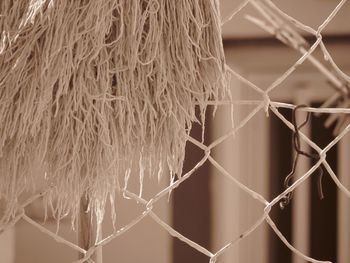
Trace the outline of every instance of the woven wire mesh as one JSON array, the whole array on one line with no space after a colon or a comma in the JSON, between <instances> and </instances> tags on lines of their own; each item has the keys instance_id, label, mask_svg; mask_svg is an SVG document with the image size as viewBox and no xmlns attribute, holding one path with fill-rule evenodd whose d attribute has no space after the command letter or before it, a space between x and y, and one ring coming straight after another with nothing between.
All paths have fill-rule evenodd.
<instances>
[{"instance_id":1,"label":"woven wire mesh","mask_svg":"<svg viewBox=\"0 0 350 263\"><path fill-rule=\"evenodd\" d=\"M350 198L350 192L339 180L326 159L327 152L343 138L350 131L350 125L345 126L327 146L322 149L300 130L299 135L302 141L316 151L319 157L315 164L281 193L270 200L260 194L241 182L228 172L213 156L212 151L218 146L240 131L251 119L261 111L265 111L266 115L274 114L290 129L295 133L295 126L280 113L279 108L295 109L296 105L270 100L270 95L273 90L280 88L288 77L302 64L308 60L330 81L337 90L334 96L325 102L320 108L306 107L298 109L305 112L335 114L339 113L350 114L350 109L343 107L329 107L342 97L348 96L348 83L350 83L350 77L343 72L334 61L322 39L322 34L324 30L345 4L347 0L342 0L322 23L315 29L306 25L279 9L271 0L246 0L233 10L229 16L223 19L222 25L231 20L247 6L252 6L263 18L247 17L250 21L274 36L282 42L300 53L300 58L266 88L263 89L239 74L232 68L226 64L226 69L233 78L243 83L261 96L261 100L230 100L212 103L218 107L225 105L253 105L254 109L228 132L207 145L189 136L188 142L203 151L204 157L191 169L151 198L146 200L127 189L123 189L123 194L138 203L143 205L143 212L122 228L103 238L87 251L74 243L49 230L26 213L26 208L36 200L45 196L45 190L29 198L18 208L17 215L11 223L5 226L1 226L1 234L16 224L20 219L37 228L57 241L84 255L84 257L74 262L93 262L90 258L99 247L105 246L137 225L144 217L149 217L172 236L180 240L199 252L207 256L210 263L215 262L232 247L251 234L261 225L265 222L269 225L276 235L290 250L301 258L309 262L325 262L310 257L304 254L293 246L290 241L285 238L270 216L271 209L282 201L290 193L305 182L319 167L323 166L341 192ZM230 180L242 190L264 206L263 212L256 222L243 232L216 251L211 251L182 234L160 218L153 209L154 205L160 200L165 198L183 184L187 179L196 174L197 170L207 162L211 163L219 171L218 176L223 176ZM319 61L312 53L319 47L323 51L325 61ZM315 36L315 42L309 46L303 36L304 34ZM324 62L328 63L331 68L325 66Z\"/></svg>"}]
</instances>

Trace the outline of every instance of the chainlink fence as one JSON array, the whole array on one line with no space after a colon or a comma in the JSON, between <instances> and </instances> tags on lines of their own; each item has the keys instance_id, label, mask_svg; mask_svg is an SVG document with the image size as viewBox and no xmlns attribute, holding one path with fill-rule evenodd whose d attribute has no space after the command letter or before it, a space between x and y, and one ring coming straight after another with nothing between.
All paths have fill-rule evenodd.
<instances>
[{"instance_id":1,"label":"chainlink fence","mask_svg":"<svg viewBox=\"0 0 350 263\"><path fill-rule=\"evenodd\" d=\"M321 166L326 170L338 188L349 198L350 192L340 181L326 160L327 152L343 138L350 131L350 125L343 121L343 125L339 130L335 139L322 149L300 130L298 124L288 121L278 109L284 108L311 113L344 114L350 114L350 109L342 102L349 97L349 89L350 77L337 66L322 39L322 34L324 30L345 4L347 0L342 0L322 23L315 29L304 24L281 10L271 0L245 0L227 17L223 19L223 25L240 13L244 12L244 8L249 5L258 11L260 17L247 16L246 18L257 26L269 33L288 46L300 53L300 58L266 88L261 88L239 74L226 64L226 68L231 77L243 83L261 96L261 100L230 100L212 103L219 107L225 105L254 105L254 109L227 133L208 145L191 137L187 139L189 144L193 144L204 152L204 157L189 171L180 178L148 200L144 199L127 189L123 190L125 196L144 206L143 212L122 228L103 238L87 251L74 243L49 230L26 214L26 208L36 200L46 195L45 190L27 199L18 209L16 217L10 224L1 227L1 234L13 226L21 219L50 236L57 242L62 243L85 256L73 263L94 262L90 257L98 248L106 245L119 237L134 227L145 217L149 217L172 236L180 240L199 252L207 256L210 263L214 263L231 248L251 234L261 225L265 222L269 225L279 239L295 254L306 261L316 263L329 261L323 261L312 258L295 248L284 236L270 217L270 212L273 207L283 204L294 190L301 185ZM160 218L153 209L154 205L160 200L165 198L190 177L195 175L197 170L206 162L210 162L220 172L218 176L223 176L229 179L242 190L264 206L264 210L259 219L246 230L216 251L211 251L186 237ZM266 115L275 114L294 134L295 144L305 143L316 152L316 163L305 173L292 183L288 184L285 190L271 200L268 199L241 182L228 172L212 154L213 149L238 133L255 115L264 110ZM307 60L323 74L336 89L334 96L330 98L319 108L289 104L271 100L270 95L272 91L282 86L284 82L297 68ZM320 60L312 55L316 48L320 48L324 55L324 60ZM315 41L310 46L305 39L304 35L315 36Z\"/></svg>"}]
</instances>

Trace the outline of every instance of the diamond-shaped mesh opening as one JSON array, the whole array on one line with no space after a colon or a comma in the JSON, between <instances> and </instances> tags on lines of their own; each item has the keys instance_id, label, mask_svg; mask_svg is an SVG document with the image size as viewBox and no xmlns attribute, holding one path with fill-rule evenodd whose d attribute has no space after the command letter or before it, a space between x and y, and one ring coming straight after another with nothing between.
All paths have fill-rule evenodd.
<instances>
[{"instance_id":1,"label":"diamond-shaped mesh opening","mask_svg":"<svg viewBox=\"0 0 350 263\"><path fill-rule=\"evenodd\" d=\"M344 1L322 3L326 8L311 20L299 15L299 10L310 4L317 14L316 1L294 1L279 8L282 1L256 0L232 2L232 10L223 10L223 16L227 18L222 25L224 37L228 27L258 28L252 33L259 38L274 37L278 40L267 40L279 50L291 49L285 57L281 57L278 70L266 77L261 85L262 76L268 71L269 59L274 53L250 42L248 55L240 55L241 43L226 50L227 61L226 69L232 80L232 99L211 103L218 108L215 118L211 117L214 106L207 111L206 124L196 123L188 139L183 174L169 183L154 177L145 181L144 192L140 192L140 182L131 180L116 198L117 222L106 222L108 231L103 230L101 238L89 249L80 248L76 243L75 232L67 231L67 224L63 224L57 234L51 217L46 225L42 225L42 210L36 208L36 203L48 192L44 191L18 201L18 211L14 211L14 219L7 224L0 223L0 234L5 237L5 230L13 231L15 225L16 262L28 262L27 251L36 254L30 259L36 262L55 262L55 255L48 258L41 257L40 250L45 248L45 244L57 241L57 248L48 254L65 255L57 261L76 260L78 254L83 255L83 259L74 262L93 262L92 257L101 247L110 258L116 255L117 259L109 262L135 262L139 253L145 262L172 262L167 252L172 246L177 247L181 257L174 256L175 260L185 262L182 256L192 253L201 262L232 262L228 255L238 262L250 262L254 258L261 257L263 262L275 250L282 251L271 257L280 262L291 262L295 258L315 263L321 260L337 260L336 247L325 251L324 246L338 246L343 248L339 255L344 263L349 261L346 255L348 249L343 247L348 237L337 238L334 234L338 214L342 215L341 219L350 217L345 207L350 196L348 178L344 176L345 172L335 165L339 149L346 150L340 141L349 131L350 127L346 122L337 130L334 123L329 130L323 126L333 114L341 118L350 114L349 105L338 102L349 100L349 70L338 67L336 62L344 55L331 47L327 50L328 40L322 40L322 34L333 29L336 20L345 21L349 4ZM303 90L291 102L280 94L289 92L296 74L307 71L315 66L335 90L331 97L320 103L304 99L309 91ZM312 245L305 249L293 234L301 214L294 215L293 205L298 204L307 193L308 207L302 206L310 211L309 227ZM194 236L205 231L210 235L211 229L200 227L199 220L220 222L220 217L229 216L239 222L236 228L229 229L231 238L224 234L215 237L215 245ZM299 144L306 147L292 181L285 185L284 180L292 168L292 160L299 148L291 143L293 136L297 136ZM323 115L310 118L311 128L300 128L290 115L297 111L312 112ZM200 202L204 202L208 209L202 218L188 217ZM249 158L249 154L255 150L253 146L262 143L269 145L270 153L262 152L260 145L253 154L259 158ZM319 173L323 169L322 183L324 200L319 201ZM221 202L221 207L213 206L211 197L227 198L227 202ZM39 244L30 240L33 231L41 231ZM168 210L176 211L176 206L183 212L170 219ZM268 130L275 126L274 132L261 135L263 125ZM1 200L1 207L6 210L6 202L15 202L19 200ZM25 225L31 226L24 236L20 229ZM268 245L263 237L267 234L273 238ZM237 163L240 156L249 162ZM280 205L287 197L288 201L280 210ZM342 202L339 206L336 201L340 194ZM243 61L241 72L237 70L240 66L238 61ZM180 225L193 224L192 229ZM247 68L256 73L248 75ZM289 254L288 259L279 256ZM236 254L241 250L250 252ZM252 38L247 33L244 38ZM165 202L170 195L170 203ZM95 259L95 263L101 263L99 259ZM307 105L300 107L299 102ZM226 208L233 201L232 207Z\"/></svg>"}]
</instances>

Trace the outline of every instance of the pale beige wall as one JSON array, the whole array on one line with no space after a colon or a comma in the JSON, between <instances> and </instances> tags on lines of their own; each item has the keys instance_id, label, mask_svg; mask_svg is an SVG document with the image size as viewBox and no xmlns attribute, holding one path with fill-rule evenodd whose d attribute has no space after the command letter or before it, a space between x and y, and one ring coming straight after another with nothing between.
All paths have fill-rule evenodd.
<instances>
[{"instance_id":1,"label":"pale beige wall","mask_svg":"<svg viewBox=\"0 0 350 263\"><path fill-rule=\"evenodd\" d=\"M22 220L3 235L0 235L0 263L70 263L78 258L78 253L65 245L59 243L33 226ZM153 221L149 218L145 218L133 228L104 247L103 252L103 263L112 263L121 262L126 263L147 262L162 263L171 262L171 240L169 234ZM131 200L124 199L122 196L118 196L116 201L117 211L117 229L121 228L143 212L144 207ZM149 198L166 186L168 185L168 177L165 175L158 183L157 178L151 178L145 184L144 194L145 198ZM170 204L166 197L154 206L154 211L165 221L171 224ZM60 223L59 231L59 235L74 243L76 242L77 233L73 231L69 220L65 220ZM106 219L103 225L103 236L105 237L113 233L113 228L109 215ZM43 225L51 231L55 233L57 225L55 221L50 220ZM130 182L130 189L138 192L138 181L135 176L135 180ZM42 223L42 218L34 218L38 211L30 214L37 222Z\"/></svg>"},{"instance_id":2,"label":"pale beige wall","mask_svg":"<svg viewBox=\"0 0 350 263\"><path fill-rule=\"evenodd\" d=\"M12 229L9 229L4 233L0 236L0 256L1 260L0 262L9 263L13 263L14 259L14 255L15 253L14 249L15 245L15 233L14 228L10 228Z\"/></svg>"},{"instance_id":3,"label":"pale beige wall","mask_svg":"<svg viewBox=\"0 0 350 263\"><path fill-rule=\"evenodd\" d=\"M341 1L317 0L294 0L290 1L282 0L275 0L274 3L283 11L309 26L316 28L322 24L323 22L337 5ZM223 36L230 39L237 38L245 38L270 37L270 35L259 28L255 25L248 21L245 17L247 14L261 18L261 15L256 12L257 11L249 4L229 22L223 26ZM342 8L335 19L324 29L324 34L349 34L348 15L350 11L350 4L346 3ZM219 0L221 7L221 12L223 17L227 17L241 4L246 1L242 0Z\"/></svg>"}]
</instances>

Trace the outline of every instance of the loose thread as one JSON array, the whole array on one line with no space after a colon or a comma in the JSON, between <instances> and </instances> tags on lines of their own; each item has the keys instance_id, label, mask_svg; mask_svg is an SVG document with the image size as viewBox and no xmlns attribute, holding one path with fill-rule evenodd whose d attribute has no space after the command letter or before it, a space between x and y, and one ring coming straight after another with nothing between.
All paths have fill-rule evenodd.
<instances>
[{"instance_id":1,"label":"loose thread","mask_svg":"<svg viewBox=\"0 0 350 263\"><path fill-rule=\"evenodd\" d=\"M284 181L284 186L286 190L289 186L290 188L290 183L292 179L295 174L296 168L299 160L299 156L302 155L313 160L317 161L321 158L319 154L308 153L302 150L301 146L300 133L299 134L300 129L304 127L309 121L310 117L310 112L308 112L305 120L299 125L297 123L296 114L299 109L309 107L306 105L297 105L293 110L292 119L292 123L294 127L293 138L293 146L296 153L293 163L292 169L290 173L286 177ZM318 173L317 189L318 189L319 198L323 200L324 196L322 186L323 169L320 165L317 169ZM293 190L284 197L280 203L280 208L283 209L289 204L293 196Z\"/></svg>"}]
</instances>

